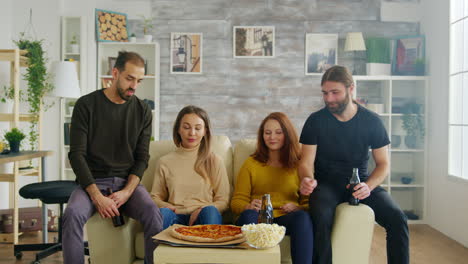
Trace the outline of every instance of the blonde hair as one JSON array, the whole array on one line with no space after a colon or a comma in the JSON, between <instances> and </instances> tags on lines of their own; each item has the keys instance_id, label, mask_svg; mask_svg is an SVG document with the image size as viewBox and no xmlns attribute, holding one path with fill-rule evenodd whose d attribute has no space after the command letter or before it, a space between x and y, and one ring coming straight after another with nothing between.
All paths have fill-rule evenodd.
<instances>
[{"instance_id":1,"label":"blonde hair","mask_svg":"<svg viewBox=\"0 0 468 264\"><path fill-rule=\"evenodd\" d=\"M176 146L180 148L182 141L181 137L178 132L180 128L182 119L185 115L190 114L195 114L204 121L205 127L205 134L201 140L197 155L197 158L194 165L194 170L199 174L212 185L212 179L211 181L212 174L212 170L214 166L214 159L215 157L211 150L211 127L209 118L207 112L201 108L191 105L189 105L180 110L175 121L173 129L173 140Z\"/></svg>"}]
</instances>

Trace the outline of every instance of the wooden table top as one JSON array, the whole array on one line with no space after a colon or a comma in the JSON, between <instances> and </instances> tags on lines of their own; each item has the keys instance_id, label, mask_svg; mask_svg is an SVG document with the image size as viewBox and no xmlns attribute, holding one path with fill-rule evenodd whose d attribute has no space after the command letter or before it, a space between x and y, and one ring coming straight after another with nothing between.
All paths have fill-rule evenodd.
<instances>
[{"instance_id":1,"label":"wooden table top","mask_svg":"<svg viewBox=\"0 0 468 264\"><path fill-rule=\"evenodd\" d=\"M9 154L4 154L0 155L0 164L2 163L6 163L24 160L28 160L30 159L43 157L52 155L54 153L51 151L47 151L44 150L40 151L22 151L15 153L10 152Z\"/></svg>"}]
</instances>

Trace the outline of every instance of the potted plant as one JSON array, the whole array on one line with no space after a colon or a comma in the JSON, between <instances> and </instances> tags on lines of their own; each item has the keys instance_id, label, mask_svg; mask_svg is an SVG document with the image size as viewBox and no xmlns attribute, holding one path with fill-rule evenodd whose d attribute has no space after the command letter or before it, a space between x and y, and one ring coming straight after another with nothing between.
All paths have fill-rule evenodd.
<instances>
[{"instance_id":1,"label":"potted plant","mask_svg":"<svg viewBox=\"0 0 468 264\"><path fill-rule=\"evenodd\" d=\"M71 53L75 53L75 54L79 53L79 47L76 34L74 33L71 38L70 43Z\"/></svg>"},{"instance_id":2,"label":"potted plant","mask_svg":"<svg viewBox=\"0 0 468 264\"><path fill-rule=\"evenodd\" d=\"M402 116L402 124L403 128L406 132L405 141L405 145L409 148L416 148L420 147L424 139L425 133L425 128L424 117L421 112L422 112L422 105L414 102L409 102L403 106L402 111L403 115Z\"/></svg>"},{"instance_id":3,"label":"potted plant","mask_svg":"<svg viewBox=\"0 0 468 264\"><path fill-rule=\"evenodd\" d=\"M143 15L141 15L139 16L143 19L142 20L141 24L143 28L144 38L145 42L150 43L152 40L153 35L150 35L150 31L153 27L153 17L147 18Z\"/></svg>"},{"instance_id":4,"label":"potted plant","mask_svg":"<svg viewBox=\"0 0 468 264\"><path fill-rule=\"evenodd\" d=\"M136 42L136 35L133 33L130 35L129 42L134 43Z\"/></svg>"},{"instance_id":5,"label":"potted plant","mask_svg":"<svg viewBox=\"0 0 468 264\"><path fill-rule=\"evenodd\" d=\"M370 37L366 39L366 45L367 63L366 65L367 75L391 75L390 44L390 40L385 38Z\"/></svg>"},{"instance_id":6,"label":"potted plant","mask_svg":"<svg viewBox=\"0 0 468 264\"><path fill-rule=\"evenodd\" d=\"M3 92L0 93L1 110L0 111L2 113L11 113L13 108L14 102L14 86L3 86ZM23 91L19 90L19 101L23 101Z\"/></svg>"},{"instance_id":7,"label":"potted plant","mask_svg":"<svg viewBox=\"0 0 468 264\"><path fill-rule=\"evenodd\" d=\"M26 137L24 133L23 133L17 128L12 128L11 130L6 133L5 133L4 137L6 141L8 141L10 147L10 151L14 153L15 153L19 152L19 148L22 140Z\"/></svg>"},{"instance_id":8,"label":"potted plant","mask_svg":"<svg viewBox=\"0 0 468 264\"><path fill-rule=\"evenodd\" d=\"M38 116L41 110L45 111L52 105L44 103L44 96L54 89L53 85L51 82L52 79L50 73L48 73L46 66L47 59L42 46L42 40L34 40L26 39L24 33L20 33L20 39L14 42L18 47L19 49L27 51L26 57L29 58L27 62L28 66L27 70L23 77L27 81L28 85L26 92L25 101L27 101L29 106L29 113ZM38 123L38 118L32 118L30 122L29 137L31 150L35 150L37 148L38 138L38 131L37 127Z\"/></svg>"}]
</instances>

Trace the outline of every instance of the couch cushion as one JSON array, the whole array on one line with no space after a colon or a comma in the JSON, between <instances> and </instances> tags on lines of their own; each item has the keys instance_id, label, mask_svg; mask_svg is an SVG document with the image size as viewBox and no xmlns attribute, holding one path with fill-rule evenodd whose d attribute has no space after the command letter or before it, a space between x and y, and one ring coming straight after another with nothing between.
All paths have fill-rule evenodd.
<instances>
[{"instance_id":1,"label":"couch cushion","mask_svg":"<svg viewBox=\"0 0 468 264\"><path fill-rule=\"evenodd\" d=\"M236 143L234 150L233 161L233 174L234 172L233 181L233 186L235 186L237 176L245 160L251 155L255 152L256 146L256 139L242 139Z\"/></svg>"},{"instance_id":2,"label":"couch cushion","mask_svg":"<svg viewBox=\"0 0 468 264\"><path fill-rule=\"evenodd\" d=\"M144 233L142 232L137 232L135 238L135 254L136 258L140 259L144 259L145 252L144 251Z\"/></svg>"},{"instance_id":3,"label":"couch cushion","mask_svg":"<svg viewBox=\"0 0 468 264\"><path fill-rule=\"evenodd\" d=\"M171 140L162 140L158 141L154 141L150 142L150 159L148 163L148 167L145 172L143 176L142 183L148 191L151 191L155 170L156 165L156 161L161 157L176 149L175 143ZM230 141L227 136L212 136L212 151L220 157L223 161L226 167L228 178L229 176L229 182L232 186L233 173L232 164L232 146Z\"/></svg>"}]
</instances>

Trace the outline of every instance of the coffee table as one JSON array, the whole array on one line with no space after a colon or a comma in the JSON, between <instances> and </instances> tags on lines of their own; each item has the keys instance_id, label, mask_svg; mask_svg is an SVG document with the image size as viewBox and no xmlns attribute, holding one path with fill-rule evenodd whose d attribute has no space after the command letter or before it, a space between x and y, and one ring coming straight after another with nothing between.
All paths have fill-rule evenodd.
<instances>
[{"instance_id":1,"label":"coffee table","mask_svg":"<svg viewBox=\"0 0 468 264\"><path fill-rule=\"evenodd\" d=\"M157 264L202 263L239 264L280 264L280 249L278 245L272 248L263 250L251 249L253 248L245 249L211 248L178 247L176 247L160 244L154 252L154 263Z\"/></svg>"}]
</instances>

